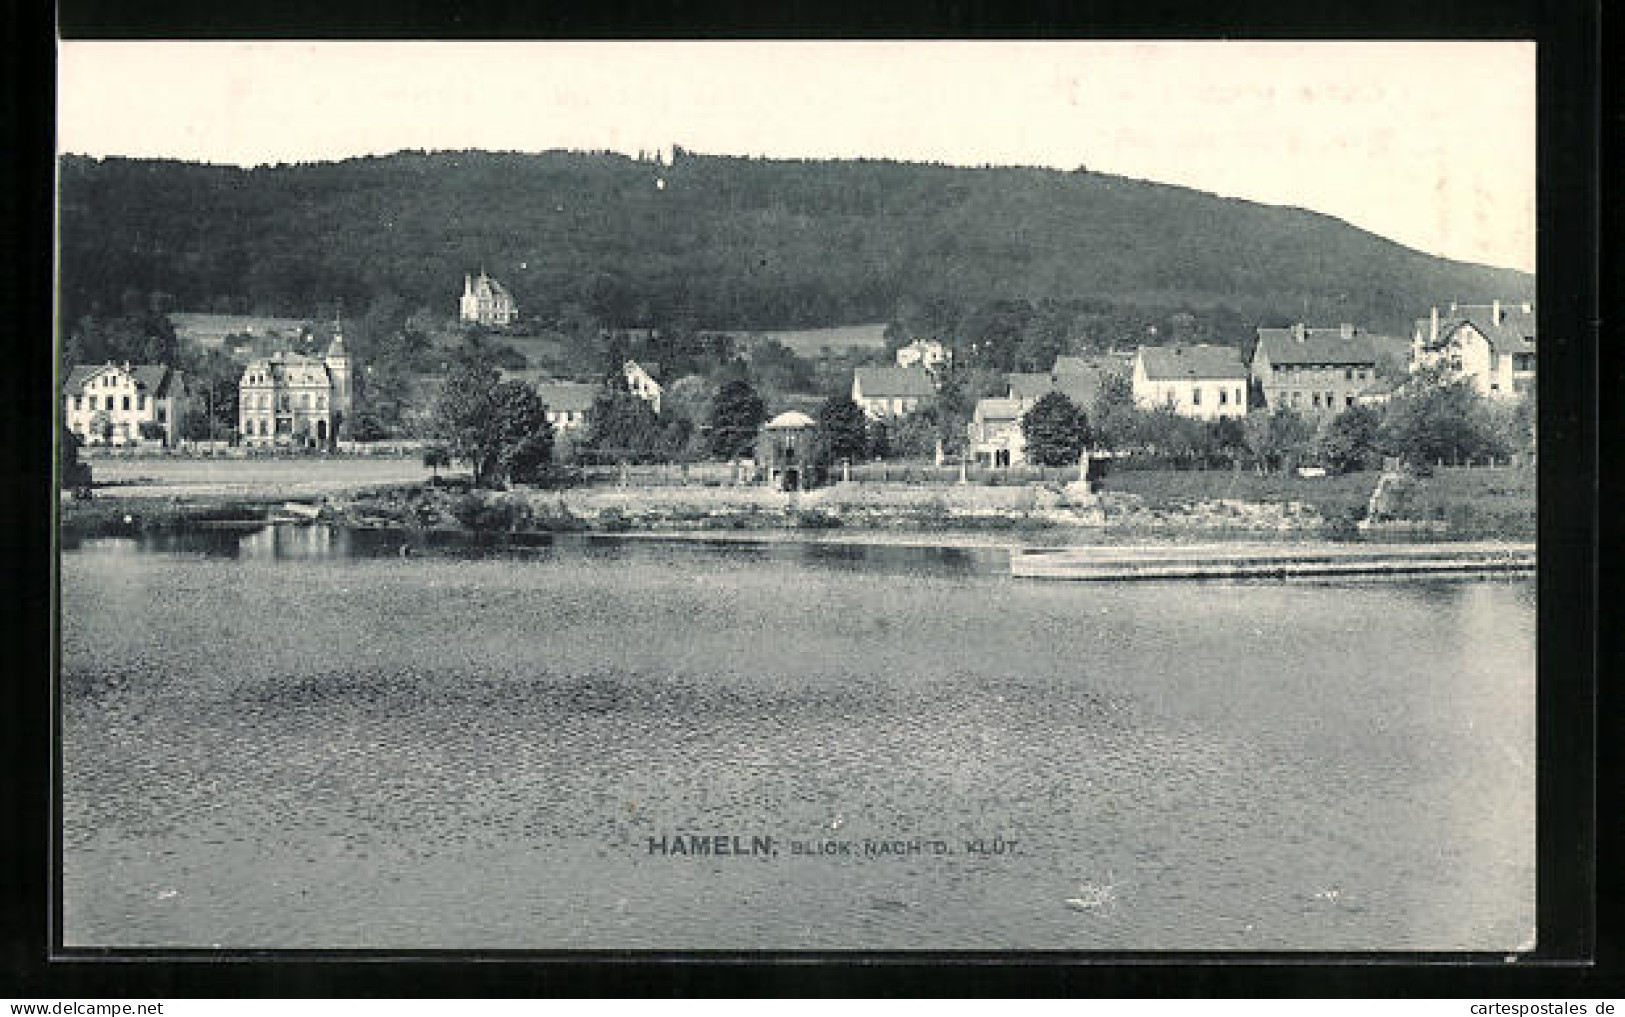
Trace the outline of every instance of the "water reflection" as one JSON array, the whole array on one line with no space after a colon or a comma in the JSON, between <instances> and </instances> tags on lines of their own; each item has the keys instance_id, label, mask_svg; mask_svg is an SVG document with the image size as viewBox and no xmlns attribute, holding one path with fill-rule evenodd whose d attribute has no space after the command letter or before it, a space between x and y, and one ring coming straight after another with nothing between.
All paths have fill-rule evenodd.
<instances>
[{"instance_id":1,"label":"water reflection","mask_svg":"<svg viewBox=\"0 0 1625 1017\"><path fill-rule=\"evenodd\" d=\"M103 555L112 554L161 553L249 560L300 562L388 557L443 556L466 559L537 559L560 549L602 564L630 565L721 560L742 565L766 563L842 571L880 571L951 576L1006 571L1008 553L998 548L968 549L911 545L873 545L824 540L809 542L794 540L624 536L600 534L468 534L455 532L336 528L324 525L271 524L260 526L202 526L182 531L143 533L131 536L85 538L63 546L64 551Z\"/></svg>"}]
</instances>

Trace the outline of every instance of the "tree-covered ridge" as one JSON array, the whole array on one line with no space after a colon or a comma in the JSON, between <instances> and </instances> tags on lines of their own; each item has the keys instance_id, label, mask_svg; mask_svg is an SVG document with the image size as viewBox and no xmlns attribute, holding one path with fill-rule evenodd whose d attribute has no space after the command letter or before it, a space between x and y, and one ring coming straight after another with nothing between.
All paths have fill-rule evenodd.
<instances>
[{"instance_id":1,"label":"tree-covered ridge","mask_svg":"<svg viewBox=\"0 0 1625 1017\"><path fill-rule=\"evenodd\" d=\"M865 160L773 160L695 155L678 150L671 164L604 153L406 153L338 162L243 169L166 161L64 157L60 177L63 321L116 313L135 296L168 309L305 316L337 303L357 315L381 300L452 309L466 273L484 269L508 286L528 320L555 325L587 318L620 324L725 328L811 326L893 320L920 331L958 335L996 302L1078 302L1222 309L1251 323L1348 320L1397 332L1430 305L1447 300L1534 299L1534 278L1521 273L1432 258L1326 216L1101 174L1018 168L966 168Z\"/></svg>"}]
</instances>

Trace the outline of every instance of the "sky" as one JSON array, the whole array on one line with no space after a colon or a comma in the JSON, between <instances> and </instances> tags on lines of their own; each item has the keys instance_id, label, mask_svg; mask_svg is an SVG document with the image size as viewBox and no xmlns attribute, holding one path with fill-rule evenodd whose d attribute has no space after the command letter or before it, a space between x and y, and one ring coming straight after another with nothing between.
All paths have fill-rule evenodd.
<instances>
[{"instance_id":1,"label":"sky","mask_svg":"<svg viewBox=\"0 0 1625 1017\"><path fill-rule=\"evenodd\" d=\"M778 157L864 157L947 163L1079 167L1325 213L1428 253L1533 272L1535 266L1536 50L1531 42L543 42L65 42L59 48L58 147L64 153L170 158L245 166L331 160L403 150L670 150Z\"/></svg>"}]
</instances>

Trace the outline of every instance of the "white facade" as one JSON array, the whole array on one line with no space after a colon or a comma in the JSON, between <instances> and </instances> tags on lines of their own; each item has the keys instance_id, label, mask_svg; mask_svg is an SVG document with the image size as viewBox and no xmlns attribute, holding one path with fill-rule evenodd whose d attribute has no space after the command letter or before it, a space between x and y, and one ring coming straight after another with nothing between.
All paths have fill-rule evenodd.
<instances>
[{"instance_id":1,"label":"white facade","mask_svg":"<svg viewBox=\"0 0 1625 1017\"><path fill-rule=\"evenodd\" d=\"M338 429L351 405L351 372L341 337L336 335L324 359L285 352L254 360L245 369L239 385L239 434L243 444L250 446L292 445L301 446L322 446L336 443Z\"/></svg>"},{"instance_id":2,"label":"white facade","mask_svg":"<svg viewBox=\"0 0 1625 1017\"><path fill-rule=\"evenodd\" d=\"M934 372L947 367L951 361L951 351L941 342L934 340L923 340L916 338L909 344L897 350L895 357L896 365L901 368L906 368L919 366Z\"/></svg>"},{"instance_id":3,"label":"white facade","mask_svg":"<svg viewBox=\"0 0 1625 1017\"><path fill-rule=\"evenodd\" d=\"M629 390L634 394L648 403L657 415L660 411L663 388L643 367L633 360L628 360L623 366L623 371Z\"/></svg>"},{"instance_id":4,"label":"white facade","mask_svg":"<svg viewBox=\"0 0 1625 1017\"><path fill-rule=\"evenodd\" d=\"M149 433L160 431L161 435L155 439L171 446L179 436L180 416L184 410L185 392L180 373L159 365L108 364L100 366L74 366L63 389L64 423L84 444L123 446L142 441L143 424Z\"/></svg>"},{"instance_id":5,"label":"white facade","mask_svg":"<svg viewBox=\"0 0 1625 1017\"><path fill-rule=\"evenodd\" d=\"M1453 308L1443 319L1435 307L1429 320L1419 323L1413 341L1412 369L1441 365L1453 375L1468 380L1476 393L1487 398L1512 398L1533 388L1536 376L1533 305L1510 305L1497 301L1486 307Z\"/></svg>"},{"instance_id":6,"label":"white facade","mask_svg":"<svg viewBox=\"0 0 1625 1017\"><path fill-rule=\"evenodd\" d=\"M1026 462L1026 442L1022 420L1035 401L1012 398L988 398L977 401L972 420L966 426L970 454L977 462L997 467L1021 465Z\"/></svg>"},{"instance_id":7,"label":"white facade","mask_svg":"<svg viewBox=\"0 0 1625 1017\"><path fill-rule=\"evenodd\" d=\"M460 317L462 321L487 326L501 326L511 324L518 316L517 307L511 295L503 285L490 278L482 271L477 278L465 275L465 288L460 301Z\"/></svg>"},{"instance_id":8,"label":"white facade","mask_svg":"<svg viewBox=\"0 0 1625 1017\"><path fill-rule=\"evenodd\" d=\"M1247 409L1247 374L1233 350L1218 355L1216 347L1158 348L1145 347L1136 355L1132 377L1133 396L1137 405L1148 410L1167 408L1182 416L1203 420L1245 417ZM1187 357L1195 361L1187 367L1179 362ZM1234 367L1219 362L1234 359Z\"/></svg>"},{"instance_id":9,"label":"white facade","mask_svg":"<svg viewBox=\"0 0 1625 1017\"><path fill-rule=\"evenodd\" d=\"M850 396L870 420L878 420L905 417L915 412L935 396L935 386L927 372L919 368L856 368Z\"/></svg>"}]
</instances>

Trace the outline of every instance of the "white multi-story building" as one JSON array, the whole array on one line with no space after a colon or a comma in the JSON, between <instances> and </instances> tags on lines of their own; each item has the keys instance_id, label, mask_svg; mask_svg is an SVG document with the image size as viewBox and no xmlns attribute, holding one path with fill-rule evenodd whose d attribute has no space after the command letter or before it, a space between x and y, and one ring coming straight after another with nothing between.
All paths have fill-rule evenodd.
<instances>
[{"instance_id":1,"label":"white multi-story building","mask_svg":"<svg viewBox=\"0 0 1625 1017\"><path fill-rule=\"evenodd\" d=\"M481 271L477 278L465 275L465 288L460 301L460 317L462 321L487 326L503 326L511 323L518 318L517 308L512 296L504 286Z\"/></svg>"},{"instance_id":2,"label":"white multi-story building","mask_svg":"<svg viewBox=\"0 0 1625 1017\"><path fill-rule=\"evenodd\" d=\"M336 334L323 358L291 353L280 353L248 363L239 385L239 434L243 443L252 446L280 445L321 446L336 443L339 428L352 406L352 387L350 366L341 335Z\"/></svg>"},{"instance_id":3,"label":"white multi-story building","mask_svg":"<svg viewBox=\"0 0 1625 1017\"><path fill-rule=\"evenodd\" d=\"M1418 320L1412 342L1412 369L1441 364L1456 376L1469 380L1477 393L1489 398L1508 398L1533 390L1536 376L1536 319L1533 303L1504 303L1497 300L1488 305L1451 305L1445 313L1434 307L1428 319Z\"/></svg>"},{"instance_id":4,"label":"white multi-story building","mask_svg":"<svg viewBox=\"0 0 1625 1017\"><path fill-rule=\"evenodd\" d=\"M71 368L63 387L64 424L85 445L130 445L146 439L172 446L180 434L180 417L185 409L187 394L182 373L164 365L108 364L100 365L76 365Z\"/></svg>"},{"instance_id":5,"label":"white multi-story building","mask_svg":"<svg viewBox=\"0 0 1625 1017\"><path fill-rule=\"evenodd\" d=\"M1183 416L1205 420L1244 417L1247 410L1248 372L1235 348L1201 344L1193 346L1141 346L1133 360L1132 389L1136 404L1146 409L1167 408Z\"/></svg>"},{"instance_id":6,"label":"white multi-story building","mask_svg":"<svg viewBox=\"0 0 1625 1017\"><path fill-rule=\"evenodd\" d=\"M623 373L629 390L635 395L647 402L656 414L660 412L663 388L655 378L660 366L652 363L647 367L629 359L623 365Z\"/></svg>"},{"instance_id":7,"label":"white multi-story building","mask_svg":"<svg viewBox=\"0 0 1625 1017\"><path fill-rule=\"evenodd\" d=\"M951 364L952 351L940 341L915 338L911 343L898 349L895 355L896 365L900 368L922 367L933 373L946 369Z\"/></svg>"}]
</instances>

